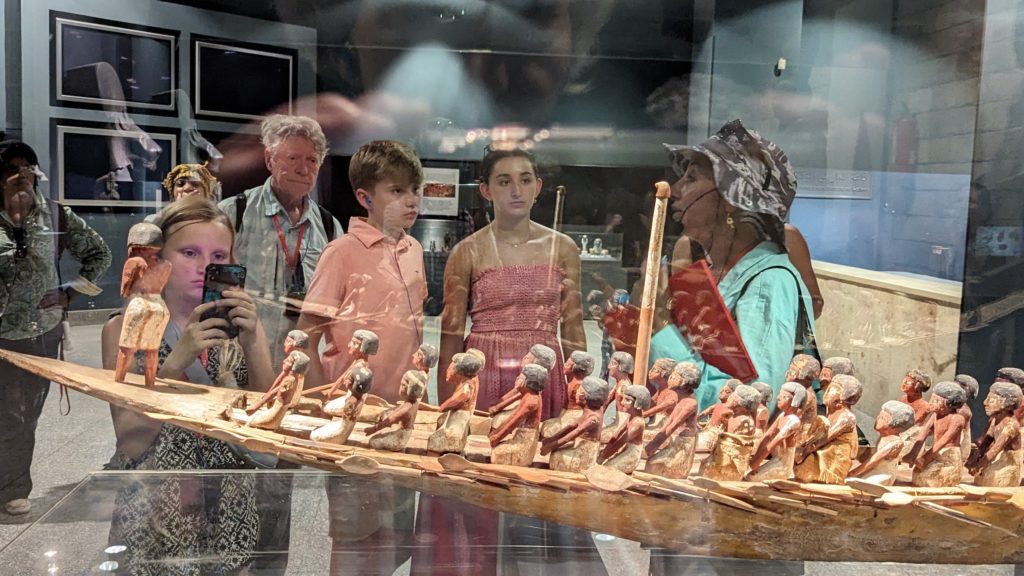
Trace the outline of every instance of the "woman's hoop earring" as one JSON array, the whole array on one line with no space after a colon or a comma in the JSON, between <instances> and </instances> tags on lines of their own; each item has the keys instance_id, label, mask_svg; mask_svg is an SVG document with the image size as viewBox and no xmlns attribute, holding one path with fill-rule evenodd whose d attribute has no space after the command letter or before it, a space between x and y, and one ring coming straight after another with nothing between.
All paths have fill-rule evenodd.
<instances>
[{"instance_id":1,"label":"woman's hoop earring","mask_svg":"<svg viewBox=\"0 0 1024 576\"><path fill-rule=\"evenodd\" d=\"M731 214L730 214L728 215L727 216L726 223L729 227L730 229L735 230L735 226L733 218Z\"/></svg>"}]
</instances>

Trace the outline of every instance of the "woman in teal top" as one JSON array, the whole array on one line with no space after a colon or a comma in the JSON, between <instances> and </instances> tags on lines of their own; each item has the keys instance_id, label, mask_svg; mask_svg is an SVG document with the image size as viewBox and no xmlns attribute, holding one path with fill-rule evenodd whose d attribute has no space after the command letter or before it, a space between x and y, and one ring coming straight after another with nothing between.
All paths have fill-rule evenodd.
<instances>
[{"instance_id":1,"label":"woman in teal top","mask_svg":"<svg viewBox=\"0 0 1024 576\"><path fill-rule=\"evenodd\" d=\"M785 153L773 143L745 128L735 119L699 146L670 146L674 168L681 177L673 186L673 218L682 223L685 236L674 249L674 266L688 239L693 253L704 253L725 304L734 317L745 345L761 380L770 384L776 396L785 380L784 375L795 352L803 352L813 339L813 310L810 294L786 253L783 226L795 193L796 180ZM676 327L670 324L653 335L651 345L651 360L663 357L698 363L702 370L702 383L696 395L702 409L716 402L721 387L730 376L705 363Z\"/></svg>"}]
</instances>

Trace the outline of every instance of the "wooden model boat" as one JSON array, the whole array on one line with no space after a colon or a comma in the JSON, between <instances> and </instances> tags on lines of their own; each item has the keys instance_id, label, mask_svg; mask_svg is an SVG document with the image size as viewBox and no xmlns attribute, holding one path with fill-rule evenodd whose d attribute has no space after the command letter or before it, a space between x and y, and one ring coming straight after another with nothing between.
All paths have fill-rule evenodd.
<instances>
[{"instance_id":1,"label":"wooden model boat","mask_svg":"<svg viewBox=\"0 0 1024 576\"><path fill-rule=\"evenodd\" d=\"M425 453L426 439L438 414L423 409L406 453L386 452L369 449L360 423L345 446L308 441L309 432L326 421L306 416L288 415L279 434L238 424L228 408L241 392L161 379L154 388L145 388L141 376L129 375L127 384L116 383L110 371L0 350L0 358L68 387L159 420L299 463L330 471L382 475L399 485L500 511L517 513L696 555L755 559L979 564L1024 563L1024 550L1019 535L1024 533L1024 488L981 488L968 485L939 489L888 487L852 480L844 486L779 482L717 482L705 479L674 480L635 471L632 477L599 465L582 474L546 470L545 458L538 457L530 468L487 464L486 418L474 419L465 455L430 456ZM369 405L363 412L368 418L382 407ZM243 393L256 402L258 393Z\"/></svg>"}]
</instances>

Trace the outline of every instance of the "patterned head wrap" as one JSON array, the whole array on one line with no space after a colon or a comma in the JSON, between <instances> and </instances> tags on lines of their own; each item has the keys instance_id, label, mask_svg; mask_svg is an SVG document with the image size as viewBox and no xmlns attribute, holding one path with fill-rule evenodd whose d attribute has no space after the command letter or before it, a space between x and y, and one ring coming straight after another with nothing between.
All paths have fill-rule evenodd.
<instances>
[{"instance_id":1,"label":"patterned head wrap","mask_svg":"<svg viewBox=\"0 0 1024 576\"><path fill-rule=\"evenodd\" d=\"M725 124L715 135L697 146L689 146L664 144L670 152L674 171L681 177L695 154L700 154L710 160L717 188L727 202L743 211L772 216L781 221L785 221L796 191L797 184L795 174L784 151L772 142L763 138L756 132L747 130L738 119Z\"/></svg>"}]
</instances>

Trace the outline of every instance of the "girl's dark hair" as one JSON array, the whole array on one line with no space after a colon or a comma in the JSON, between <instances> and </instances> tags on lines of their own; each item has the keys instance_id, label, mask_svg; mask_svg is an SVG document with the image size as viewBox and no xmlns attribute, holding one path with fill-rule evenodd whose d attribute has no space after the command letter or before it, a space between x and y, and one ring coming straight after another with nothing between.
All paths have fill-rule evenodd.
<instances>
[{"instance_id":1,"label":"girl's dark hair","mask_svg":"<svg viewBox=\"0 0 1024 576\"><path fill-rule=\"evenodd\" d=\"M496 163L503 159L508 158L517 157L527 159L536 174L537 166L534 156L528 151L516 146L506 148L489 145L480 166L480 183L487 183Z\"/></svg>"}]
</instances>

